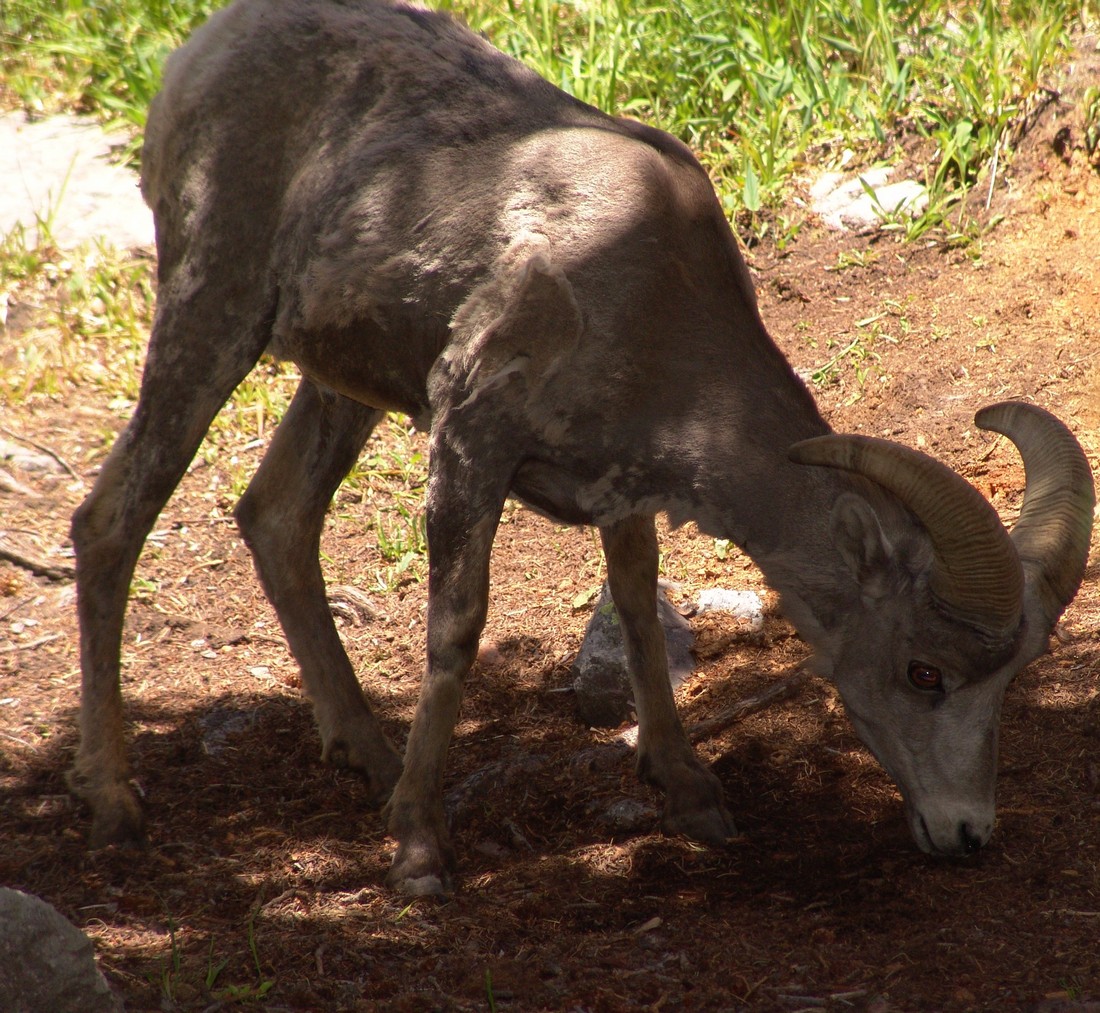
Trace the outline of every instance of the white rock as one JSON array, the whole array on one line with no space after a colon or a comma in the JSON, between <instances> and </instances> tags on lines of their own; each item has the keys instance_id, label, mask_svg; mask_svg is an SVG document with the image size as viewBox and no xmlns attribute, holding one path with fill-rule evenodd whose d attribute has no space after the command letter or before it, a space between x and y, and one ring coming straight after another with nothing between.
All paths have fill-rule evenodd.
<instances>
[{"instance_id":1,"label":"white rock","mask_svg":"<svg viewBox=\"0 0 1100 1013\"><path fill-rule=\"evenodd\" d=\"M927 206L928 200L927 189L923 184L912 180L904 180L893 183L888 182L893 170L887 167L876 167L851 178L836 172L826 172L810 187L811 209L821 217L828 227L841 231L862 231L876 226L882 221L884 214L914 217L922 213ZM869 187L874 196L867 192Z\"/></svg>"},{"instance_id":2,"label":"white rock","mask_svg":"<svg viewBox=\"0 0 1100 1013\"><path fill-rule=\"evenodd\" d=\"M719 588L710 588L702 591L699 596L698 613L702 614L709 611L721 611L729 613L735 617L747 620L752 631L759 631L763 626L763 602L754 591L738 591Z\"/></svg>"}]
</instances>

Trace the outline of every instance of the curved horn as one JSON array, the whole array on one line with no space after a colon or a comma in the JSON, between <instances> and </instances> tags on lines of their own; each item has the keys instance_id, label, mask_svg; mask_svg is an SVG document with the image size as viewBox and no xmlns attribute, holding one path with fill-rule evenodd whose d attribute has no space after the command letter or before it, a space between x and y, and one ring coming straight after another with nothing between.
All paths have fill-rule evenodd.
<instances>
[{"instance_id":1,"label":"curved horn","mask_svg":"<svg viewBox=\"0 0 1100 1013\"><path fill-rule=\"evenodd\" d=\"M790 448L789 455L794 462L844 469L871 479L898 497L925 527L932 542L934 561L929 580L931 591L952 617L973 626L997 641L1015 636L1023 614L1024 577L1018 553L994 509L977 490L949 468L926 455L889 441L862 436L830 435L799 442Z\"/></svg>"},{"instance_id":2,"label":"curved horn","mask_svg":"<svg viewBox=\"0 0 1100 1013\"><path fill-rule=\"evenodd\" d=\"M979 427L1006 435L1017 447L1025 465L1026 487L1020 516L1010 534L1051 627L1074 596L1083 577L1088 557L1095 502L1092 472L1081 447L1068 428L1046 410L1021 402L1004 402L981 409L974 419Z\"/></svg>"}]
</instances>

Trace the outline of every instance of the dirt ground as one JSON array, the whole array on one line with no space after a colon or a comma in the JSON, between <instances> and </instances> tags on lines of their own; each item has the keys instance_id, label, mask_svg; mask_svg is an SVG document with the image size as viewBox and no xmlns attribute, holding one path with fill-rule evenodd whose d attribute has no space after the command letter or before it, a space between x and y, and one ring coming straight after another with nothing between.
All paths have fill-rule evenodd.
<instances>
[{"instance_id":1,"label":"dirt ground","mask_svg":"<svg viewBox=\"0 0 1100 1013\"><path fill-rule=\"evenodd\" d=\"M829 684L811 679L796 694L698 743L719 777L743 835L721 852L657 833L657 799L636 781L616 730L592 731L576 721L569 671L591 609L573 604L603 578L593 534L559 527L518 508L508 510L494 550L492 611L450 756L448 787L462 882L453 899L407 901L381 887L393 847L355 776L326 768L294 667L229 514L233 504L217 461L196 465L170 504L142 561L125 637L123 682L135 770L151 824L148 850L87 852L88 814L69 797L62 778L74 751L79 678L72 584L0 562L0 882L45 897L93 938L103 972L131 1010L203 1010L250 1002L271 1010L913 1010L1100 1010L1100 557L1096 538L1085 582L1050 649L1009 688L1002 730L998 824L991 844L968 862L932 861L912 845L894 786L856 739ZM827 233L810 224L783 254L765 245L749 251L766 322L796 367L815 371L858 337L872 357L841 356L818 395L836 429L890 437L938 456L971 480L1011 523L1024 482L1013 446L973 427L973 411L990 401L1021 397L1053 410L1073 428L1100 473L1100 177L1079 146L1082 128L1074 101L1097 67L1086 59L998 177L989 213L1006 216L976 250ZM370 498L341 492L323 543L329 583L366 588L374 616L340 611L345 642L390 733L400 741L414 705L423 648L424 584L409 578L385 595L370 590L379 562ZM103 459L89 450L121 422L98 392L72 388L4 407L1 425L76 464L75 475L17 474L26 490L0 491L0 534L26 556L66 565L68 519ZM731 621L697 619L699 670L678 694L686 723L706 721L793 671L809 651L772 607L762 635L746 636ZM707 586L763 589L749 561L687 528L663 537L665 575L685 602ZM15 347L35 309L14 293L0 354ZM609 806L625 798L644 815L634 830L607 822Z\"/></svg>"}]
</instances>

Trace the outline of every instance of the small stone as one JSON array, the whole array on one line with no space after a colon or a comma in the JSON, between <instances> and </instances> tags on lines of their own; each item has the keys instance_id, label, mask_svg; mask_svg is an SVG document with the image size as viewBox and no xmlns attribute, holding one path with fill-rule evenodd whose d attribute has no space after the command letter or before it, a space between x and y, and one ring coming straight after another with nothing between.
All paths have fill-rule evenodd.
<instances>
[{"instance_id":1,"label":"small stone","mask_svg":"<svg viewBox=\"0 0 1100 1013\"><path fill-rule=\"evenodd\" d=\"M623 742L611 742L613 743L600 744L581 751L572 758L571 765L575 770L585 773L597 773L612 770L623 766L633 751L632 747Z\"/></svg>"},{"instance_id":2,"label":"small stone","mask_svg":"<svg viewBox=\"0 0 1100 1013\"><path fill-rule=\"evenodd\" d=\"M653 830L659 822L660 812L654 807L632 799L620 799L609 806L599 818L599 822L613 834L634 834Z\"/></svg>"},{"instance_id":3,"label":"small stone","mask_svg":"<svg viewBox=\"0 0 1100 1013\"><path fill-rule=\"evenodd\" d=\"M215 757L225 751L230 739L246 731L255 725L256 712L245 712L223 707L216 707L199 719L199 723L202 730L202 748L207 755Z\"/></svg>"},{"instance_id":4,"label":"small stone","mask_svg":"<svg viewBox=\"0 0 1100 1013\"><path fill-rule=\"evenodd\" d=\"M519 780L527 780L537 774L545 767L546 761L543 757L524 752L517 752L472 773L445 795L444 804L450 826L454 829L463 825L470 817L484 813L484 801L488 794L499 791Z\"/></svg>"},{"instance_id":5,"label":"small stone","mask_svg":"<svg viewBox=\"0 0 1100 1013\"><path fill-rule=\"evenodd\" d=\"M51 474L60 474L64 470L61 464L52 456L28 448L16 443L0 439L0 463L11 466L21 471Z\"/></svg>"}]
</instances>

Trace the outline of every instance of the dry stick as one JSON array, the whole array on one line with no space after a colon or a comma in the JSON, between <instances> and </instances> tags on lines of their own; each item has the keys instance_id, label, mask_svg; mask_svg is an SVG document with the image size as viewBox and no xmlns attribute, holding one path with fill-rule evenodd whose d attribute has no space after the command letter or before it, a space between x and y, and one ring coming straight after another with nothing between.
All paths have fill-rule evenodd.
<instances>
[{"instance_id":1,"label":"dry stick","mask_svg":"<svg viewBox=\"0 0 1100 1013\"><path fill-rule=\"evenodd\" d=\"M978 460L982 463L988 461L1003 441L1005 439L1003 435L998 434L990 446L986 451Z\"/></svg>"},{"instance_id":2,"label":"dry stick","mask_svg":"<svg viewBox=\"0 0 1100 1013\"><path fill-rule=\"evenodd\" d=\"M33 489L20 482L12 475L7 471L0 469L0 491L13 493L19 495L29 498L37 498L39 494Z\"/></svg>"},{"instance_id":3,"label":"dry stick","mask_svg":"<svg viewBox=\"0 0 1100 1013\"><path fill-rule=\"evenodd\" d=\"M0 621L4 620L27 605L34 601L36 595L32 595L21 599L10 606L10 607L0 614Z\"/></svg>"},{"instance_id":4,"label":"dry stick","mask_svg":"<svg viewBox=\"0 0 1100 1013\"><path fill-rule=\"evenodd\" d=\"M5 560L23 569L29 570L34 576L41 576L52 581L63 581L72 580L75 576L75 568L61 565L55 565L23 555L5 545L0 542L0 560Z\"/></svg>"},{"instance_id":5,"label":"dry stick","mask_svg":"<svg viewBox=\"0 0 1100 1013\"><path fill-rule=\"evenodd\" d=\"M15 643L0 646L0 653L8 653L16 651L33 649L61 638L63 633L55 633L43 636L31 641Z\"/></svg>"},{"instance_id":6,"label":"dry stick","mask_svg":"<svg viewBox=\"0 0 1100 1013\"><path fill-rule=\"evenodd\" d=\"M0 730L0 737L7 739L20 745L28 749L35 750L38 748L34 743L23 740L12 734Z\"/></svg>"},{"instance_id":7,"label":"dry stick","mask_svg":"<svg viewBox=\"0 0 1100 1013\"><path fill-rule=\"evenodd\" d=\"M998 139L993 156L987 198L985 202L985 210L989 210L993 196L994 189L998 171L1001 141Z\"/></svg>"},{"instance_id":8,"label":"dry stick","mask_svg":"<svg viewBox=\"0 0 1100 1013\"><path fill-rule=\"evenodd\" d=\"M10 430L5 427L0 427L1 433L27 445L52 458L73 478L79 479L80 475L55 451L46 446Z\"/></svg>"},{"instance_id":9,"label":"dry stick","mask_svg":"<svg viewBox=\"0 0 1100 1013\"><path fill-rule=\"evenodd\" d=\"M806 669L800 667L793 675L773 684L758 694L742 699L731 708L714 718L694 724L687 729L689 739L694 743L713 737L748 716L795 695L802 687L810 674Z\"/></svg>"}]
</instances>

